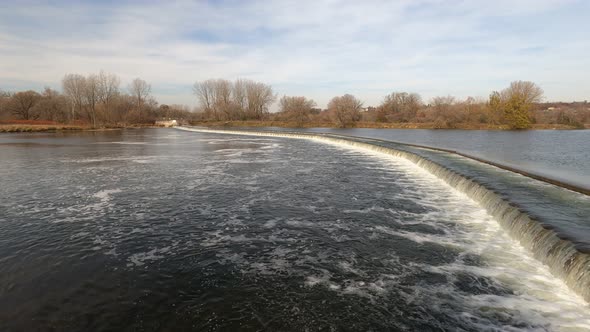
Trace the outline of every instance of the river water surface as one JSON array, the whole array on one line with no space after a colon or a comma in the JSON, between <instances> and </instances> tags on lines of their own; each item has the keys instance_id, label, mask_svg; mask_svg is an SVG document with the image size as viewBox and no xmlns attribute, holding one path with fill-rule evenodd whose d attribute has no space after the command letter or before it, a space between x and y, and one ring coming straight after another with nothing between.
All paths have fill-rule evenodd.
<instances>
[{"instance_id":1,"label":"river water surface","mask_svg":"<svg viewBox=\"0 0 590 332\"><path fill-rule=\"evenodd\" d=\"M437 130L415 129L379 129L357 128L340 129L336 128L308 128L297 130L308 132L321 132L360 137L366 137L454 150L491 161L585 188L590 190L590 130L530 130L526 131L486 130ZM276 128L272 130L286 130L291 131L294 129Z\"/></svg>"},{"instance_id":2,"label":"river water surface","mask_svg":"<svg viewBox=\"0 0 590 332\"><path fill-rule=\"evenodd\" d=\"M171 129L136 130L51 134L7 134L0 137L0 331L58 330L127 330L131 331L190 330L310 330L420 330L512 330L565 331L590 330L590 307L505 233L484 209L431 174L407 160L348 147L305 140L190 132Z\"/></svg>"}]
</instances>

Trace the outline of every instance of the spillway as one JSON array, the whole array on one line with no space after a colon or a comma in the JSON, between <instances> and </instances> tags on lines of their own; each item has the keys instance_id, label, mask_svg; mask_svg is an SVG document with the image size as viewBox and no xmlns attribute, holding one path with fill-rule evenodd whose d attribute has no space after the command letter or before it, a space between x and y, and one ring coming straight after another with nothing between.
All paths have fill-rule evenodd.
<instances>
[{"instance_id":1,"label":"spillway","mask_svg":"<svg viewBox=\"0 0 590 332\"><path fill-rule=\"evenodd\" d=\"M429 149L365 138L341 137L329 134L299 133L244 130L213 129L186 127L178 127L182 130L212 133L304 139L349 146L409 160L475 201L487 210L509 235L532 253L535 258L548 266L552 273L563 280L573 290L590 303L590 226L587 219L590 215L588 197L565 189L546 184L488 165L463 157ZM525 197L517 197L524 193ZM533 211L536 206L538 211Z\"/></svg>"}]
</instances>

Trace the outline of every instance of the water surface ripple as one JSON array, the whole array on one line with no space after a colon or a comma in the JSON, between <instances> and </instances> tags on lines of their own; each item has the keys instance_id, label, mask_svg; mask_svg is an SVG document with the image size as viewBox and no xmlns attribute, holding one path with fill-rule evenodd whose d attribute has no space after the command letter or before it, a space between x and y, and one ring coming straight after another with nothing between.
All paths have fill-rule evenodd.
<instances>
[{"instance_id":1,"label":"water surface ripple","mask_svg":"<svg viewBox=\"0 0 590 332\"><path fill-rule=\"evenodd\" d=\"M590 330L590 311L587 304L508 236L480 206L407 160L312 141L186 132L162 129L93 133L1 135L0 139L0 331L56 330L124 330L137 331L180 330L374 330L540 330Z\"/></svg>"}]
</instances>

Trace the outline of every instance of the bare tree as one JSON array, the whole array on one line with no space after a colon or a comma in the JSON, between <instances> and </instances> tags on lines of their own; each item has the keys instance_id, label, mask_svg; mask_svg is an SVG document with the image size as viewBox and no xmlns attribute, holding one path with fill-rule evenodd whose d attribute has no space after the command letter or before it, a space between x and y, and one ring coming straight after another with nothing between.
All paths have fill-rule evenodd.
<instances>
[{"instance_id":1,"label":"bare tree","mask_svg":"<svg viewBox=\"0 0 590 332\"><path fill-rule=\"evenodd\" d=\"M378 114L385 117L385 120L390 120L400 122L408 122L414 120L418 111L422 105L422 100L420 95L416 93L398 92L393 92L386 96L378 109Z\"/></svg>"},{"instance_id":2,"label":"bare tree","mask_svg":"<svg viewBox=\"0 0 590 332\"><path fill-rule=\"evenodd\" d=\"M277 97L274 93L271 86L263 83L251 81L245 81L246 87L246 92L248 103L248 109L247 109L249 116L255 119L262 119L268 112L269 107L275 102Z\"/></svg>"},{"instance_id":3,"label":"bare tree","mask_svg":"<svg viewBox=\"0 0 590 332\"><path fill-rule=\"evenodd\" d=\"M432 107L440 114L447 112L450 108L456 102L455 97L449 95L447 96L439 96L432 98L431 103Z\"/></svg>"},{"instance_id":4,"label":"bare tree","mask_svg":"<svg viewBox=\"0 0 590 332\"><path fill-rule=\"evenodd\" d=\"M130 84L128 88L130 93L134 98L136 103L136 107L139 113L141 120L142 116L142 109L145 102L151 93L151 85L145 81L139 78L135 78Z\"/></svg>"},{"instance_id":5,"label":"bare tree","mask_svg":"<svg viewBox=\"0 0 590 332\"><path fill-rule=\"evenodd\" d=\"M13 95L9 104L9 108L13 114L25 120L38 119L39 115L34 113L33 109L41 97L37 92L29 90L30 91L18 92Z\"/></svg>"},{"instance_id":6,"label":"bare tree","mask_svg":"<svg viewBox=\"0 0 590 332\"><path fill-rule=\"evenodd\" d=\"M214 120L219 120L218 115L214 106L216 97L215 96L215 80L209 80L202 82L196 82L193 86L193 93L196 95L202 110L204 112L208 115L211 114Z\"/></svg>"},{"instance_id":7,"label":"bare tree","mask_svg":"<svg viewBox=\"0 0 590 332\"><path fill-rule=\"evenodd\" d=\"M247 100L246 81L242 79L237 79L234 83L232 92L234 104L236 105L237 112L239 112L238 117L240 119L245 119L245 111L247 108L248 103Z\"/></svg>"},{"instance_id":8,"label":"bare tree","mask_svg":"<svg viewBox=\"0 0 590 332\"><path fill-rule=\"evenodd\" d=\"M226 120L234 120L234 110L235 108L232 101L232 93L233 87L231 82L227 80L221 79L217 79L214 84L215 98L215 103L214 101L215 108L219 113L223 115Z\"/></svg>"},{"instance_id":9,"label":"bare tree","mask_svg":"<svg viewBox=\"0 0 590 332\"><path fill-rule=\"evenodd\" d=\"M265 84L249 80L239 79L233 83L223 79L211 79L201 82L196 82L193 87L193 92L197 97L199 101L200 107L207 117L217 120L225 119L229 120L250 118L255 119L261 119L266 115L271 104L276 100L276 96L270 86Z\"/></svg>"},{"instance_id":10,"label":"bare tree","mask_svg":"<svg viewBox=\"0 0 590 332\"><path fill-rule=\"evenodd\" d=\"M70 120L74 120L77 114L81 114L83 109L84 103L84 98L86 86L86 78L79 74L66 74L62 80L62 88L64 93L68 99L70 103L71 109L70 116Z\"/></svg>"},{"instance_id":11,"label":"bare tree","mask_svg":"<svg viewBox=\"0 0 590 332\"><path fill-rule=\"evenodd\" d=\"M68 117L68 108L67 101L66 97L60 94L59 92L48 87L46 87L39 101L34 108L37 113L43 118L49 120L59 122L63 122L67 121Z\"/></svg>"},{"instance_id":12,"label":"bare tree","mask_svg":"<svg viewBox=\"0 0 590 332\"><path fill-rule=\"evenodd\" d=\"M86 79L86 82L84 92L84 97L86 109L89 119L93 126L93 127L97 127L97 106L99 99L99 81L98 76L94 74L90 74Z\"/></svg>"},{"instance_id":13,"label":"bare tree","mask_svg":"<svg viewBox=\"0 0 590 332\"><path fill-rule=\"evenodd\" d=\"M312 110L316 105L314 101L306 98L302 96L294 97L283 96L279 101L280 105L280 111L285 113L286 116L296 123L297 126L300 127L307 121L308 121Z\"/></svg>"},{"instance_id":14,"label":"bare tree","mask_svg":"<svg viewBox=\"0 0 590 332\"><path fill-rule=\"evenodd\" d=\"M9 105L11 94L8 92L1 90L0 91L0 118L4 117L2 116L7 116L7 113L9 113L8 105Z\"/></svg>"},{"instance_id":15,"label":"bare tree","mask_svg":"<svg viewBox=\"0 0 590 332\"><path fill-rule=\"evenodd\" d=\"M105 113L109 114L114 100L119 94L120 79L115 74L107 73L101 70L98 75L98 100L103 106Z\"/></svg>"},{"instance_id":16,"label":"bare tree","mask_svg":"<svg viewBox=\"0 0 590 332\"><path fill-rule=\"evenodd\" d=\"M431 118L433 119L435 128L443 129L446 128L454 128L456 125L451 118L451 114L453 107L456 103L455 97L449 95L445 96L438 96L431 99L430 104L431 110L433 114Z\"/></svg>"},{"instance_id":17,"label":"bare tree","mask_svg":"<svg viewBox=\"0 0 590 332\"><path fill-rule=\"evenodd\" d=\"M114 104L113 108L117 109L117 112L113 116L116 121L124 122L128 122L133 120L132 116L135 108L135 98L127 94L121 94L116 98L114 100Z\"/></svg>"},{"instance_id":18,"label":"bare tree","mask_svg":"<svg viewBox=\"0 0 590 332\"><path fill-rule=\"evenodd\" d=\"M344 96L335 97L330 101L328 105L328 109L337 125L343 128L349 126L353 124L360 119L360 113L362 106L362 102L353 96L349 94L342 95Z\"/></svg>"}]
</instances>

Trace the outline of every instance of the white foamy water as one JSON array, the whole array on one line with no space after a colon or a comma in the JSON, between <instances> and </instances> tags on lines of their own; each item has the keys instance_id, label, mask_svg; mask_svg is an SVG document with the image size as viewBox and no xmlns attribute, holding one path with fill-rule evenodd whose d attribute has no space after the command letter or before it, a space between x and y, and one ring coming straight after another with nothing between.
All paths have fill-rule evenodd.
<instances>
[{"instance_id":1,"label":"white foamy water","mask_svg":"<svg viewBox=\"0 0 590 332\"><path fill-rule=\"evenodd\" d=\"M471 275L489 278L512 290L512 294L493 295L489 294L465 294L456 292L454 288L445 285L427 286L419 284L412 287L413 291L405 294L407 303L426 301L432 306L444 306L449 296L466 309L455 313L458 318L467 321L482 330L499 328L486 320L467 313L473 308L499 315L511 315L536 324L547 330L572 331L590 331L590 309L584 300L568 288L562 280L552 275L548 267L533 258L531 254L517 242L509 237L492 216L469 197L451 187L445 182L408 160L381 153L323 140L311 139L326 144L330 144L341 151L362 156L371 161L366 164L380 169L401 171L408 176L397 183L409 182L408 188L421 188L419 192L404 192L399 196L425 206L438 206L442 211L417 216L423 219L411 223L434 226L442 232L433 234L417 233L392 229L380 226L370 229L372 238L398 236L413 241L418 247L425 243L434 243L450 248L458 248L463 256L474 255L484 258L484 266L474 266L459 259L450 263L434 266L430 265L408 266L408 270L416 268L443 274L452 279L460 272L467 272ZM332 273L327 271L307 276L302 282L305 287L323 286L332 291L345 295L354 295L366 297L385 296L387 287L394 287L399 281L399 274L383 275L378 278L366 279L363 271L355 267L354 260L339 262L341 269L357 276L343 284L334 282ZM440 221L455 223L462 227L449 232ZM376 206L364 211L347 210L343 213L368 213L372 210L383 211L383 207ZM285 224L317 227L298 220L286 220ZM280 222L276 220L269 220L266 227L279 228ZM258 263L253 267L272 271L272 266L262 266ZM217 233L216 241L224 237ZM324 227L334 227L327 223ZM308 261L316 259L308 256ZM513 331L517 328L506 328Z\"/></svg>"},{"instance_id":2,"label":"white foamy water","mask_svg":"<svg viewBox=\"0 0 590 332\"><path fill-rule=\"evenodd\" d=\"M463 253L481 256L486 260L487 266L479 267L466 265L459 261L440 266L422 265L423 269L445 274L466 271L472 274L492 278L506 285L515 291L515 295L479 295L461 296L459 300L467 306L500 312L507 310L519 313L524 319L549 326L553 329L563 331L590 331L590 308L584 300L568 288L563 281L551 274L548 268L532 257L528 251L506 234L492 217L467 196L451 187L440 179L407 160L338 144L330 143L342 150L352 150L369 158L378 160L387 167L405 172L413 182L421 184L430 189L420 193L420 199L412 198L422 204L437 203L434 194L446 197L445 205L447 212L441 215L426 215L423 222L436 226L436 219L452 220L466 227L469 231L446 235L415 233L376 227L375 231L379 236L394 235L400 236L420 244L428 242L460 248ZM375 289L389 283L395 284L395 280L372 280L356 281L345 289L336 288L327 279L311 276L306 285L325 283L332 290L353 293L361 293ZM437 302L437 293L446 292L441 288L426 289L416 286L416 292L432 294L427 297L430 301ZM479 322L481 329L493 328L484 322ZM448 296L457 296L453 289L448 289Z\"/></svg>"},{"instance_id":3,"label":"white foamy water","mask_svg":"<svg viewBox=\"0 0 590 332\"><path fill-rule=\"evenodd\" d=\"M526 244L520 246L518 233L511 232L502 218L468 186L457 186L452 175L403 155L407 159L373 151L374 146L327 144L326 139L289 140L285 137L253 137L242 135L197 134L165 129L132 131L145 144L103 145L73 141L83 145L52 150L11 147L12 161L1 160L4 185L0 187L0 307L0 330L36 330L62 321L89 325L72 325L68 330L138 330L168 322L169 330L344 330L367 331L407 330L516 331L589 331L588 308L575 289L550 273ZM154 147L163 140L172 144L170 148ZM511 181L526 182L519 176L505 176ZM474 166L454 169L469 172L478 167ZM498 180L483 173L479 180ZM35 289L49 290L39 297ZM96 142L106 141L104 136L94 137ZM445 165L443 157L431 159ZM467 165L457 158L456 165Z\"/></svg>"}]
</instances>

